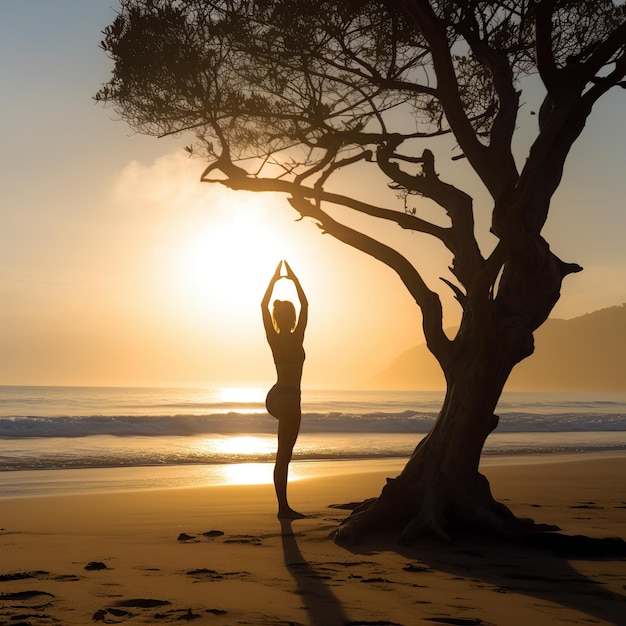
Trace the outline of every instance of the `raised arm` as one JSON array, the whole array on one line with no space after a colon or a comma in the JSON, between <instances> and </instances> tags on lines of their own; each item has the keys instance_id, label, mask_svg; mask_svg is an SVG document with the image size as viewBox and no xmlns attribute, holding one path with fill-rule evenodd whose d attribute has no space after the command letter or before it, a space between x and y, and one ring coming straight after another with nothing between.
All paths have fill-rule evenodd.
<instances>
[{"instance_id":1,"label":"raised arm","mask_svg":"<svg viewBox=\"0 0 626 626\"><path fill-rule=\"evenodd\" d=\"M308 301L300 283L297 277L292 270L286 260L285 265L288 279L292 280L294 283L301 307L297 325L294 332L303 336L305 331L308 319Z\"/></svg>"},{"instance_id":2,"label":"raised arm","mask_svg":"<svg viewBox=\"0 0 626 626\"><path fill-rule=\"evenodd\" d=\"M266 334L268 337L272 334L276 334L269 308L270 299L276 282L280 279L281 267L283 261L281 260L278 264L273 276L271 278L261 303L263 322Z\"/></svg>"}]
</instances>

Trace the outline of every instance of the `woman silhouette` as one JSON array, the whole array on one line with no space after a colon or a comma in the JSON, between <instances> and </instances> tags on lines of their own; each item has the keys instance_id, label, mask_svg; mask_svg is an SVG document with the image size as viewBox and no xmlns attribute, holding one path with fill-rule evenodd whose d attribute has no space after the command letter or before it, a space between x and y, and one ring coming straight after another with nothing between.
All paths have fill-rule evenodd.
<instances>
[{"instance_id":1,"label":"woman silhouette","mask_svg":"<svg viewBox=\"0 0 626 626\"><path fill-rule=\"evenodd\" d=\"M288 505L287 494L288 467L299 431L301 420L301 380L305 354L303 346L304 334L308 317L308 302L298 279L285 260L286 278L293 281L300 303L300 313L296 322L296 312L292 301L274 300L272 315L269 311L269 303L275 284L281 277L281 261L269 283L261 304L264 327L272 352L277 374L277 381L267 394L266 407L270 415L278 419L278 444L274 472L274 482L278 504L278 517L285 519L298 519L306 516L295 511Z\"/></svg>"}]
</instances>

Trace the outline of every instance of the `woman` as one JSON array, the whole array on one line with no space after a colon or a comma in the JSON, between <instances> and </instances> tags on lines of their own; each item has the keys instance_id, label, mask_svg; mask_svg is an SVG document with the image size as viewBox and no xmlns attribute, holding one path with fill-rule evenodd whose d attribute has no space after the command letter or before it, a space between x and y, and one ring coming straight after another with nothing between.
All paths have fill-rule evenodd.
<instances>
[{"instance_id":1,"label":"woman","mask_svg":"<svg viewBox=\"0 0 626 626\"><path fill-rule=\"evenodd\" d=\"M298 279L285 260L286 277L294 282L301 308L297 323L295 307L291 301L274 300L271 316L269 310L269 303L275 284L281 277L282 260L278 265L262 300L262 309L263 321L267 339L272 351L277 373L277 381L267 394L266 407L269 413L279 420L278 427L278 446L274 471L274 481L278 505L278 517L284 519L298 519L306 516L293 510L288 504L286 492L287 488L288 468L301 423L301 380L305 354L303 346L304 334L308 317L308 303Z\"/></svg>"}]
</instances>

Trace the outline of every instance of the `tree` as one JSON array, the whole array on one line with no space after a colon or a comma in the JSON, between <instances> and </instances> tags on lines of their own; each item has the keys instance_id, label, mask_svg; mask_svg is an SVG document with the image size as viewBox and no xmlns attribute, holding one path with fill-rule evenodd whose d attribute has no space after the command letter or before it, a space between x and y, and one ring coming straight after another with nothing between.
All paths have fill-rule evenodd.
<instances>
[{"instance_id":1,"label":"tree","mask_svg":"<svg viewBox=\"0 0 626 626\"><path fill-rule=\"evenodd\" d=\"M485 438L497 427L496 405L512 367L533 352L533 332L545 321L559 297L563 278L583 268L557 258L541 234L570 149L581 133L596 101L614 86L626 87L626 8L608 0L464 0L350 0L338 3L316 0L121 0L120 13L104 33L102 47L114 62L114 71L95 99L112 104L135 131L160 136L191 131L196 139L186 150L209 161L200 180L239 190L281 192L299 215L313 219L324 232L380 260L396 272L421 309L426 343L442 367L448 385L443 406L432 430L416 448L400 475L387 483L379 496L360 505L338 530L338 539L352 542L368 531L400 527L404 541L429 532L447 538L455 527L475 528L511 537L534 534L547 527L516 518L509 509L492 497L487 479L478 470ZM395 249L345 223L345 211L368 215L435 238L450 252L452 263L442 280L462 309L460 328L452 339L443 332L441 295L427 285L420 271ZM449 137L457 143L453 159L465 158L493 200L491 230L495 244L484 252L475 233L473 198L437 173L434 151ZM518 167L512 146L521 105L521 86L533 77L546 93L537 116L538 130L525 160ZM367 175L370 168L395 192L397 205L379 206L361 197L338 192L337 180L355 168ZM428 202L437 206L446 220L432 221L421 213Z\"/></svg>"}]
</instances>

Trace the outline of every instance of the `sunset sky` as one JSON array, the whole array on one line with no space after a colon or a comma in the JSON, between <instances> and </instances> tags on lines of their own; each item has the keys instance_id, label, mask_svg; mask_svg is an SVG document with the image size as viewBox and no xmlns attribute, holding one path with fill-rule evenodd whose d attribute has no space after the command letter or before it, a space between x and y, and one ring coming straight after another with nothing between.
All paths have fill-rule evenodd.
<instances>
[{"instance_id":1,"label":"sunset sky","mask_svg":"<svg viewBox=\"0 0 626 626\"><path fill-rule=\"evenodd\" d=\"M267 385L273 381L273 366L262 328L259 303L278 260L286 257L300 278L310 302L304 386L315 387L351 387L386 368L400 352L422 341L419 311L393 271L330 238L309 221L295 222L298 217L282 197L239 194L197 182L204 165L183 153L188 137L157 139L133 134L111 109L95 103L92 97L109 76L112 65L98 46L102 31L115 17L115 0L0 0L0 36L0 384L51 385ZM626 150L626 92L617 89L600 103L571 155L544 235L563 260L580 263L586 271L568 278L553 317L568 318L626 302L626 177L624 165ZM445 258L420 242L420 254L429 284L439 289L438 277L446 272ZM384 227L389 240L404 249L416 248L416 237ZM488 201L471 176L466 176L470 190L488 210ZM458 311L446 293L447 323L456 323ZM378 188L367 191L367 179L354 179L355 185L377 198ZM524 132L537 120L526 114ZM448 165L451 174L466 165Z\"/></svg>"}]
</instances>

